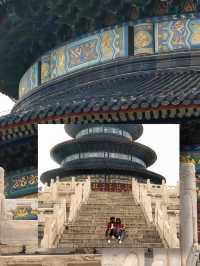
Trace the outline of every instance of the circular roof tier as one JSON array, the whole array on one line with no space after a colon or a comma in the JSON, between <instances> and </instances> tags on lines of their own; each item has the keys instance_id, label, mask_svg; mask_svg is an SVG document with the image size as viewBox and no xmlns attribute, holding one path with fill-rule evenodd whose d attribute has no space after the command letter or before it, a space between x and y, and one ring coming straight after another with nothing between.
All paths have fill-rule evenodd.
<instances>
[{"instance_id":1,"label":"circular roof tier","mask_svg":"<svg viewBox=\"0 0 200 266\"><path fill-rule=\"evenodd\" d=\"M113 169L146 169L145 166L146 165L143 165L139 162L135 162L118 158L106 158L90 157L92 158L79 159L64 163L61 167L69 170L84 169L96 169L94 168L101 169L106 169L111 167Z\"/></svg>"},{"instance_id":2,"label":"circular roof tier","mask_svg":"<svg viewBox=\"0 0 200 266\"><path fill-rule=\"evenodd\" d=\"M90 166L84 168L79 168L78 163L76 169L57 168L46 172L41 175L41 182L50 184L52 178L53 179L55 180L58 175L60 179L68 177L77 176L82 175L86 177L89 175L96 175L100 174L105 175L115 175L113 174L124 176L129 176L136 177L141 180L145 180L150 179L153 183L157 184L161 184L163 179L164 180L166 179L162 176L156 173L140 168L135 165L131 168L131 167L127 168L127 165L120 164L114 164L104 165L101 163L100 165L91 163Z\"/></svg>"},{"instance_id":3,"label":"circular roof tier","mask_svg":"<svg viewBox=\"0 0 200 266\"><path fill-rule=\"evenodd\" d=\"M10 123L17 124L29 122L33 123L34 121L44 123L50 120L59 123L101 123L130 122L134 121L138 123L143 122L179 121L184 118L189 120L198 117L199 108L200 86L199 68L200 56L199 51L185 51L171 54L137 57L138 58L130 57L117 60L110 63L89 67L84 70L79 70L69 75L63 76L58 79L42 84L37 90L31 91L16 104L11 115L0 119L0 126L8 127Z\"/></svg>"},{"instance_id":4,"label":"circular roof tier","mask_svg":"<svg viewBox=\"0 0 200 266\"><path fill-rule=\"evenodd\" d=\"M200 14L192 13L188 14L162 17L153 17L142 20L132 21L122 24L117 24L108 28L103 28L90 34L81 36L43 54L27 71L22 78L19 85L19 100L13 109L13 114L25 114L18 117L24 120L30 111L31 118L38 118L42 120L52 115L52 119L64 119L63 123L108 122L170 120L195 117L199 116L199 69L200 55L199 51L200 41L198 37L200 33ZM181 28L182 36L181 44L176 36ZM190 110L188 115L188 107Z\"/></svg>"},{"instance_id":5,"label":"circular roof tier","mask_svg":"<svg viewBox=\"0 0 200 266\"><path fill-rule=\"evenodd\" d=\"M95 30L100 31L105 27L109 27L108 29L114 25L129 21L131 25L137 26L139 24L143 25L143 29L147 24L147 28L149 28L148 23L155 22L162 22L185 19L187 18L194 19L198 18L198 13L200 5L199 1L193 0L177 1L173 0L169 1L165 0L161 1L145 0L138 1L126 0L121 0L116 3L112 0L104 0L98 1L94 0L88 1L72 0L74 1L62 1L64 5L64 8L59 8L63 5L59 2L54 5L44 4L41 8L40 12L45 13L45 16L49 16L48 20L54 29L56 38L48 43L47 45L45 40L48 38L48 28L41 37L37 41L37 36L34 35L34 40L38 46L40 51L44 51L47 46L51 48L51 45L59 45L63 40L67 41L71 39L72 35L78 38L83 34L86 34L86 37ZM153 38L148 33L143 36L140 32L134 36L136 47L141 49L141 54L149 53L152 49L151 41ZM28 33L33 31L33 25L26 25L25 30L24 43L30 44L31 40ZM26 58L26 65L31 64L33 59L37 57L39 52L38 49L33 49L31 55ZM3 89L4 92L12 97L17 97L17 92L14 86L10 88ZM184 44L175 38L169 38L165 35L168 43L171 39L176 47L181 49ZM109 54L110 50L107 46L110 42L110 38L102 38L106 52L105 60ZM187 36L192 36L194 35L182 31L182 26L173 27L178 33L181 28L182 37ZM30 47L26 45L23 50L20 63L23 65L23 59ZM57 69L52 67L53 72L52 77L63 72L63 64L61 64L61 70L57 71ZM24 68L22 66L13 77L15 77L13 81L19 80L19 76ZM18 26L10 33L14 40L17 32ZM17 21L17 25L21 26L26 22L23 18L22 20ZM34 73L35 69L26 72L26 76L32 76L32 72ZM49 61L55 62L57 60L56 56L51 60L44 60L45 64ZM44 24L37 25L41 31L45 25L45 21ZM30 87L34 86L37 81L35 78L34 82L29 85ZM198 39L195 35L194 40L194 44L197 44ZM115 40L115 44L110 46L114 49L118 42ZM42 72L48 75L48 69L46 69ZM15 70L18 63L13 61ZM164 22L164 28L169 29L166 25ZM194 26L195 33L198 29ZM15 55L20 57L19 52ZM193 29L189 24L189 29ZM163 47L163 42L161 42L161 47ZM187 41L187 45L191 44ZM158 34L154 36L161 36ZM170 28L169 31L173 32ZM79 53L73 53L76 55Z\"/></svg>"},{"instance_id":6,"label":"circular roof tier","mask_svg":"<svg viewBox=\"0 0 200 266\"><path fill-rule=\"evenodd\" d=\"M131 134L133 140L135 140L139 138L142 135L143 131L143 126L140 124L97 124L93 123L95 124L90 124L70 125L66 124L65 126L65 130L67 133L69 135L74 138L75 138L78 133L82 130L89 128L103 127L108 128L113 128L120 129L127 132Z\"/></svg>"},{"instance_id":7,"label":"circular roof tier","mask_svg":"<svg viewBox=\"0 0 200 266\"><path fill-rule=\"evenodd\" d=\"M107 140L106 137L103 141L101 140L93 140L95 139L89 140L90 139L85 140L77 139L64 142L59 144L52 148L51 153L52 158L58 163L61 164L61 162L69 156L73 154L88 152L109 152L125 154L132 155L142 160L146 165L148 167L153 164L156 160L157 158L156 154L153 150L146 146L142 144L134 142L130 144L125 141L116 142L115 140Z\"/></svg>"}]
</instances>

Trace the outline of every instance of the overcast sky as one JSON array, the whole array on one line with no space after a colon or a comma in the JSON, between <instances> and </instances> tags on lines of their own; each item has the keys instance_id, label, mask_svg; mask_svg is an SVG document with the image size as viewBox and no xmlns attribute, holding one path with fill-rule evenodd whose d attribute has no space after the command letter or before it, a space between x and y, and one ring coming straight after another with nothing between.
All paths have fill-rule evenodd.
<instances>
[{"instance_id":1,"label":"overcast sky","mask_svg":"<svg viewBox=\"0 0 200 266\"><path fill-rule=\"evenodd\" d=\"M2 116L10 112L14 104L14 102L7 96L1 93L0 94L0 116Z\"/></svg>"},{"instance_id":2,"label":"overcast sky","mask_svg":"<svg viewBox=\"0 0 200 266\"><path fill-rule=\"evenodd\" d=\"M143 125L144 129L143 135L136 141L148 146L154 150L157 154L157 160L152 166L147 169L158 173L162 175L166 178L167 184L175 185L179 179L179 125L173 124L149 124L147 125ZM59 165L53 161L49 154L52 147L57 144L64 141L71 139L64 130L64 125L54 124L42 125L42 124L38 126L38 166L39 176L45 171L59 167Z\"/></svg>"}]
</instances>

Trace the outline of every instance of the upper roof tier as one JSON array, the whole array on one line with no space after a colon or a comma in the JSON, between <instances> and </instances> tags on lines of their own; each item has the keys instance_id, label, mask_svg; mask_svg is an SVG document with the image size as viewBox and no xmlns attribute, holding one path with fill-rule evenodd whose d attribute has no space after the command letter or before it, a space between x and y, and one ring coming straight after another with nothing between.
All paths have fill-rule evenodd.
<instances>
[{"instance_id":1,"label":"upper roof tier","mask_svg":"<svg viewBox=\"0 0 200 266\"><path fill-rule=\"evenodd\" d=\"M179 123L183 120L198 119L200 112L200 35L200 13L190 13L185 15L164 16L134 21L129 23L105 29L77 39L53 50L41 57L28 71L22 79L20 85L21 97L12 110L12 114L0 118L0 127L4 132L3 138L16 135L16 127L24 131L23 123L43 123L56 121L56 123L84 123L88 122L97 123L133 122L137 123L156 122L175 122Z\"/></svg>"},{"instance_id":2,"label":"upper roof tier","mask_svg":"<svg viewBox=\"0 0 200 266\"><path fill-rule=\"evenodd\" d=\"M175 15L195 13L199 11L199 1L197 0L132 0L92 0L85 1L81 0L65 0L55 1L52 0L48 1L31 1L28 6L25 1L20 1L19 5L11 4L14 5L14 11L11 5L11 13L6 21L2 20L1 27L3 31L5 26L4 44L1 49L2 55L1 61L4 75L2 79L8 80L7 84L3 85L0 90L12 97L17 97L18 91L16 85L26 68L32 64L43 52L60 44L64 41L68 41L72 38L80 36L81 34L90 33L100 29L129 21L135 21L147 18ZM6 12L1 16L5 18ZM14 22L16 27L12 27ZM13 42L15 45L15 50L13 47ZM26 22L30 20L31 24ZM10 53L11 49L15 51ZM11 28L9 30L9 22Z\"/></svg>"},{"instance_id":3,"label":"upper roof tier","mask_svg":"<svg viewBox=\"0 0 200 266\"><path fill-rule=\"evenodd\" d=\"M79 136L80 135L81 135L80 133L85 133L90 134L90 130L92 134L103 133L105 134L106 132L111 133L111 129L113 134L114 134L115 129L118 130L118 129L122 131L122 137L124 134L124 136L128 135L125 133L129 133L131 137L131 140L135 140L139 138L142 135L143 131L143 126L139 124L100 124L102 125L96 124L87 124L83 125L79 124L80 125L75 125L71 124L73 125L65 125L65 130L67 133L69 135L74 138ZM92 129L95 129L94 132L92 132ZM87 131L88 128L88 132L84 132ZM87 135L85 134L81 134L83 135ZM101 130L101 131L99 130L100 128Z\"/></svg>"},{"instance_id":4,"label":"upper roof tier","mask_svg":"<svg viewBox=\"0 0 200 266\"><path fill-rule=\"evenodd\" d=\"M21 79L19 87L19 98L22 100L34 93L44 85L51 84L50 82L58 80L63 76L69 76L70 78L71 73L79 71L103 64L107 64L112 61L134 56L137 58L138 56L157 55L165 53L172 53L187 50L191 50L200 48L200 14L191 14L181 15L165 16L139 20L102 29L91 34L85 35L78 38L52 50L41 56L28 70Z\"/></svg>"}]
</instances>

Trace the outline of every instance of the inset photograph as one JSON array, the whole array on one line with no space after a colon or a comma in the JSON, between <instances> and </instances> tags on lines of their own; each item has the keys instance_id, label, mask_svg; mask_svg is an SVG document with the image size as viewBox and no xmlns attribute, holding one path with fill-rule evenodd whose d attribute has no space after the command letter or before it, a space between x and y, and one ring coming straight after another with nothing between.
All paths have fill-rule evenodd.
<instances>
[{"instance_id":1,"label":"inset photograph","mask_svg":"<svg viewBox=\"0 0 200 266\"><path fill-rule=\"evenodd\" d=\"M101 253L103 249L112 248L138 248L142 249L169 248L179 248L180 228L179 176L179 125L165 125L151 124L147 125L133 124L102 124L70 125L40 124L38 128L39 202L39 244L41 249L53 249L63 253L72 252Z\"/></svg>"}]
</instances>

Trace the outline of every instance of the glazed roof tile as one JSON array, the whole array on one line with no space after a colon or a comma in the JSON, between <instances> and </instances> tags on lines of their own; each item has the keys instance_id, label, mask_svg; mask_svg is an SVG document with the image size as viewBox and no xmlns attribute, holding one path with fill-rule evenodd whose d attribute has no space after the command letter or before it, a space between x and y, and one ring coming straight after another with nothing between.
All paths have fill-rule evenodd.
<instances>
[{"instance_id":1,"label":"glazed roof tile","mask_svg":"<svg viewBox=\"0 0 200 266\"><path fill-rule=\"evenodd\" d=\"M86 93L83 98L78 98L74 95L74 100L70 103L66 101L66 98L58 98L50 105L46 106L39 106L29 111L22 111L18 113L14 113L1 117L0 118L0 127L16 124L22 122L28 122L31 120L44 119L48 119L48 117L56 115L59 116L76 113L88 112L113 111L125 110L141 108L147 109L156 108L163 108L168 110L168 106L178 107L182 105L197 105L197 108L200 103L200 73L197 71L188 71L175 72L173 71L164 73L160 72L149 73L144 75L143 74L129 77L122 77L108 82L95 85L95 92L91 101L91 94L86 97ZM127 82L123 82L125 78Z\"/></svg>"}]
</instances>

